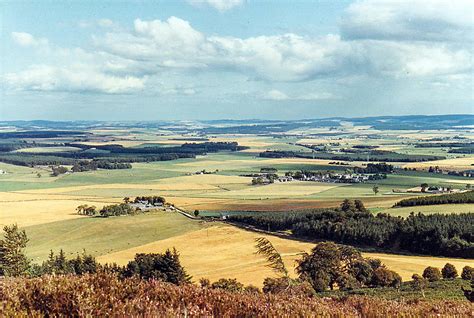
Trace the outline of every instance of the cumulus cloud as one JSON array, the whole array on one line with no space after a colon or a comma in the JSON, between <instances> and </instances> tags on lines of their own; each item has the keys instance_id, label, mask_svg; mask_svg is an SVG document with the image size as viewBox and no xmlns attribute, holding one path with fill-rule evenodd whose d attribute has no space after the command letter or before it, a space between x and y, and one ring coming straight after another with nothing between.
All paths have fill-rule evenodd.
<instances>
[{"instance_id":1,"label":"cumulus cloud","mask_svg":"<svg viewBox=\"0 0 474 318\"><path fill-rule=\"evenodd\" d=\"M188 0L188 3L193 4L191 5L197 6L208 5L221 12L227 11L236 7L243 5L244 1L245 0Z\"/></svg>"},{"instance_id":2,"label":"cumulus cloud","mask_svg":"<svg viewBox=\"0 0 474 318\"><path fill-rule=\"evenodd\" d=\"M133 32L110 32L94 40L100 49L111 54L140 63L152 63L158 68L190 69L191 68L212 71L229 70L247 75L251 78L269 81L307 81L322 77L346 76L352 74L365 74L391 76L416 76L439 75L468 72L472 69L472 49L458 45L454 46L443 42L415 42L366 39L351 41L345 41L337 35L330 35L316 38L306 37L291 33L271 36L261 36L246 38L215 36L207 36L192 27L189 22L175 17L171 17L165 21L157 20L147 21L135 19Z\"/></svg>"},{"instance_id":3,"label":"cumulus cloud","mask_svg":"<svg viewBox=\"0 0 474 318\"><path fill-rule=\"evenodd\" d=\"M83 65L77 65L72 67L66 68L55 67L46 65L35 65L19 73L9 73L4 76L4 80L5 84L19 90L46 91L92 92L112 94L125 93L130 93L144 89L144 79L129 76L123 77L110 76L89 68Z\"/></svg>"},{"instance_id":4,"label":"cumulus cloud","mask_svg":"<svg viewBox=\"0 0 474 318\"><path fill-rule=\"evenodd\" d=\"M188 21L175 17L164 20L135 20L130 30L110 27L114 23L109 20L98 21L105 27L93 37L94 50L52 48L50 52L57 58L59 66L33 66L22 72L11 73L3 77L9 86L21 89L42 90L92 91L112 94L152 89L149 78L159 76L167 72L175 72L187 77L190 72L231 73L243 76L253 81L299 83L322 79L331 79L337 84L345 78L368 77L388 77L397 79L415 77L441 82L459 78L472 78L473 64L473 51L470 39L473 24L468 19L472 6L471 2L459 0L460 5L448 6L438 3L442 9L428 2L415 1L414 5L404 1L386 0L375 1L367 0L354 3L348 9L341 23L341 34L312 37L290 33L243 38L232 36L208 35L194 28ZM337 98L328 93L315 93L299 95L287 94L278 90L272 90L258 97L271 100L316 100ZM26 47L40 47L48 44L47 39L37 39L33 35L22 32L12 32L14 42ZM168 88L160 91L185 95L191 95L197 93L193 88L183 89Z\"/></svg>"},{"instance_id":5,"label":"cumulus cloud","mask_svg":"<svg viewBox=\"0 0 474 318\"><path fill-rule=\"evenodd\" d=\"M403 40L408 41L420 40L427 41L464 41L473 39L474 0L458 0L454 2L443 0L364 0L351 4L341 22L341 33L344 38L349 39Z\"/></svg>"},{"instance_id":6,"label":"cumulus cloud","mask_svg":"<svg viewBox=\"0 0 474 318\"><path fill-rule=\"evenodd\" d=\"M28 33L24 32L13 32L12 31L11 36L15 43L16 43L21 46L26 47L32 47L47 46L48 44L48 40L44 38L36 38L32 35Z\"/></svg>"}]
</instances>

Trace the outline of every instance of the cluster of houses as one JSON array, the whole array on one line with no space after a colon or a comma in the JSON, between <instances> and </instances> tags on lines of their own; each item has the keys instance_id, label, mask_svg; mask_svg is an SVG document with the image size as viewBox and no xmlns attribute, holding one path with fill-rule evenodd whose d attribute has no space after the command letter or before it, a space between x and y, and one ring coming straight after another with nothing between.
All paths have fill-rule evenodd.
<instances>
[{"instance_id":1,"label":"cluster of houses","mask_svg":"<svg viewBox=\"0 0 474 318\"><path fill-rule=\"evenodd\" d=\"M333 183L363 183L369 181L383 178L383 176L378 174L368 174L346 173L343 174L337 173L307 174L303 173L298 173L298 174L279 176L276 178L269 178L267 175L263 174L257 177L254 176L254 180L258 179L258 182L253 182L253 184L267 184L275 182L290 182L295 180L304 181L320 182Z\"/></svg>"},{"instance_id":2,"label":"cluster of houses","mask_svg":"<svg viewBox=\"0 0 474 318\"><path fill-rule=\"evenodd\" d=\"M193 173L188 173L185 175L198 175L211 174L215 174L220 170L216 169L217 170L210 172L212 171L206 171L204 168L203 170L197 171Z\"/></svg>"},{"instance_id":3,"label":"cluster of houses","mask_svg":"<svg viewBox=\"0 0 474 318\"><path fill-rule=\"evenodd\" d=\"M157 202L151 203L149 201L145 200L137 200L136 202L132 202L128 203L129 206L133 208L138 209L142 211L147 211L152 210L161 209L165 211L174 211L175 207L174 206L165 204L161 202Z\"/></svg>"},{"instance_id":4,"label":"cluster of houses","mask_svg":"<svg viewBox=\"0 0 474 318\"><path fill-rule=\"evenodd\" d=\"M450 187L432 186L428 186L430 187L417 187L409 189L405 192L412 193L423 193L438 194L451 193L458 192L462 191L458 189L454 189Z\"/></svg>"},{"instance_id":5,"label":"cluster of houses","mask_svg":"<svg viewBox=\"0 0 474 318\"><path fill-rule=\"evenodd\" d=\"M361 183L366 182L372 179L371 175L365 174L361 174L347 173L343 174L335 173L336 174L331 173L321 174L307 175L303 173L298 180L305 181L324 182L335 183Z\"/></svg>"}]
</instances>

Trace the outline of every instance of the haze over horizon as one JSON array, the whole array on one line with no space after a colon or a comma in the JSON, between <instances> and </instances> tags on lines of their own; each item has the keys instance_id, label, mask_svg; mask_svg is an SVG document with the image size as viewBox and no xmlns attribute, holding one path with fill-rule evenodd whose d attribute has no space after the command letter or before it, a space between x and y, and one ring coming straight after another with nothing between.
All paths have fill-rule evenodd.
<instances>
[{"instance_id":1,"label":"haze over horizon","mask_svg":"<svg viewBox=\"0 0 474 318\"><path fill-rule=\"evenodd\" d=\"M350 1L305 1L185 0L179 1L129 1L118 3L105 3L65 1L56 4L46 1L4 2L0 11L1 28L0 33L0 120L159 120L248 119L292 119L334 117L360 117L384 115L474 114L473 66L474 2L461 0L454 5L447 1L416 0L412 1L374 0Z\"/></svg>"}]
</instances>

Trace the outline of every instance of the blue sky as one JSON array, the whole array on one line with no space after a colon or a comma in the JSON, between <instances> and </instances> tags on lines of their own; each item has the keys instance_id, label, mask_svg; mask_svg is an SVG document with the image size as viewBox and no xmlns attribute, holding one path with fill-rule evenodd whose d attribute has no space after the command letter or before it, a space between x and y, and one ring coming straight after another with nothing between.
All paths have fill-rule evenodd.
<instances>
[{"instance_id":1,"label":"blue sky","mask_svg":"<svg viewBox=\"0 0 474 318\"><path fill-rule=\"evenodd\" d=\"M57 120L90 119L102 120L256 118L289 119L340 116L357 116L423 114L473 113L473 75L474 1L421 0L303 1L211 0L137 1L2 1L0 15L0 119L52 119Z\"/></svg>"}]
</instances>

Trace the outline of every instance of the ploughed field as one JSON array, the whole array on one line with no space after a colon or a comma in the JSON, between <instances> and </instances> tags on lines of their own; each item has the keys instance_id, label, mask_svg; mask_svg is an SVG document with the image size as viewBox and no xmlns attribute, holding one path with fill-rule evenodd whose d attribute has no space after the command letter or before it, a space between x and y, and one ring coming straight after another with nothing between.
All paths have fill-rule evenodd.
<instances>
[{"instance_id":1,"label":"ploughed field","mask_svg":"<svg viewBox=\"0 0 474 318\"><path fill-rule=\"evenodd\" d=\"M220 215L232 211L276 211L305 210L338 206L344 198L361 199L371 211L406 216L412 212L435 213L451 213L474 212L473 204L459 204L402 208L391 208L400 199L427 194L407 192L425 182L432 186L464 189L467 184L474 185L473 178L419 171L434 166L455 171L472 169L474 158L473 154L452 154L446 147L418 148L407 144L406 140L421 142L426 139L449 135L456 132L374 131L349 127L340 132L344 135L326 136L329 131L322 128L310 131L321 136L284 136L278 139L271 136L218 134L209 141L234 141L247 148L242 151L209 153L192 158L162 161L132 163L132 169L107 170L103 169L51 176L51 168L47 166L19 166L0 162L0 226L16 223L27 231L30 240L27 253L36 262L40 262L48 256L49 251L63 249L67 255L74 255L85 250L104 262L126 263L138 252L161 252L174 246L180 251L183 264L194 278L209 277L212 281L224 277L234 277L246 284L261 285L264 278L272 275L262 258L254 254L254 238L262 235L219 223L210 223L189 219L174 212L154 212L142 215L106 218L92 218L78 215L74 209L83 204L100 208L104 205L121 202L124 197L155 195L164 196L167 201L191 213L198 208L204 214ZM353 166L363 167L366 162L356 161L334 164L334 160L303 158L262 158L259 153L269 150L300 152L311 151L302 145L327 145L334 151L362 144L404 154L444 156L448 158L434 161L390 163L402 169L384 179L354 184L302 181L278 182L268 185L252 185L252 174L259 173L261 168L274 167L279 175L298 170L343 172ZM187 143L185 136L168 133L163 135L143 129L132 132L117 129L89 131L102 136L82 143L90 146L119 145L126 147L173 147ZM440 267L449 261L460 270L464 265L473 264L471 260L369 253L365 255L379 258L390 268L398 272L405 280L429 265ZM294 268L294 261L300 252L309 250L314 244L274 237L269 237L282 254L289 268ZM38 153L77 152L79 148L59 146L55 147L34 147L16 150L17 155ZM364 137L369 133L383 135L382 139L371 140ZM379 193L374 194L373 186L378 186ZM404 167L418 169L405 172Z\"/></svg>"}]
</instances>

